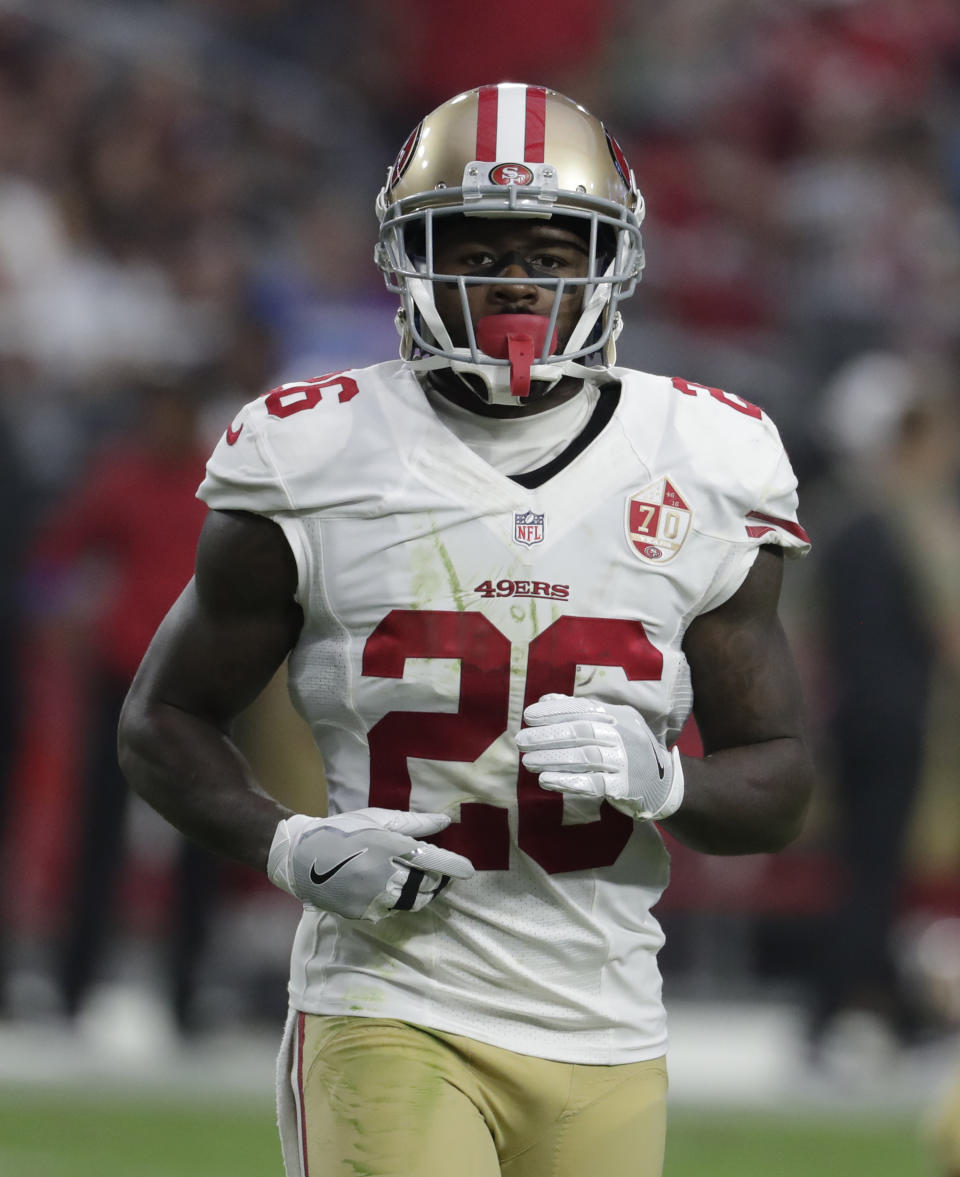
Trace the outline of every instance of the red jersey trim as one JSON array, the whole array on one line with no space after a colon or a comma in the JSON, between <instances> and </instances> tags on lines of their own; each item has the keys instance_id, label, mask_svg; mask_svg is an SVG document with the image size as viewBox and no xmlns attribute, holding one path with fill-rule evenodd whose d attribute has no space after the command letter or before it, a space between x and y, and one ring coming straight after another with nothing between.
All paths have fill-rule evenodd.
<instances>
[{"instance_id":1,"label":"red jersey trim","mask_svg":"<svg viewBox=\"0 0 960 1177\"><path fill-rule=\"evenodd\" d=\"M810 543L810 537L799 523L765 514L757 511L752 511L747 513L747 518L759 520L774 527L782 529L805 543ZM753 536L760 535L766 532L771 527L758 528L747 525L747 533Z\"/></svg>"}]
</instances>

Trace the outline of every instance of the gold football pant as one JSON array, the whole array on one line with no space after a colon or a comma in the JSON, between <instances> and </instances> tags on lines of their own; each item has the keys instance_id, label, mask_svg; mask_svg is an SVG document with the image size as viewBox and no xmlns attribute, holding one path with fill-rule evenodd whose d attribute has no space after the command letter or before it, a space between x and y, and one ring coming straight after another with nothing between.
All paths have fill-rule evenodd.
<instances>
[{"instance_id":1,"label":"gold football pant","mask_svg":"<svg viewBox=\"0 0 960 1177\"><path fill-rule=\"evenodd\" d=\"M941 1172L947 1177L960 1177L960 1073L958 1073L947 1091L942 1094L926 1120L927 1133L942 1167Z\"/></svg>"},{"instance_id":2,"label":"gold football pant","mask_svg":"<svg viewBox=\"0 0 960 1177\"><path fill-rule=\"evenodd\" d=\"M295 1135L290 1124L283 1140L288 1177L588 1177L661 1177L665 1142L667 1077L664 1059L609 1066L567 1064L523 1055L458 1036L386 1019L305 1015L294 1014L281 1082L289 1076L297 1124ZM284 1101L281 1094L281 1133Z\"/></svg>"}]
</instances>

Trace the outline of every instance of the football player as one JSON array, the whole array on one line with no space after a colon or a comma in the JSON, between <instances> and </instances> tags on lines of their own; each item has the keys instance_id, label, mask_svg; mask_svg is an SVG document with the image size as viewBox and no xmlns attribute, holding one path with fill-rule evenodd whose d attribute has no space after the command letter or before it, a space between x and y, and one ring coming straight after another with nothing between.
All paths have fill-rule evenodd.
<instances>
[{"instance_id":1,"label":"football player","mask_svg":"<svg viewBox=\"0 0 960 1177\"><path fill-rule=\"evenodd\" d=\"M777 851L799 832L813 778L796 675L777 615L783 556L803 554L810 544L796 517L796 482L774 426L760 409L721 389L615 366L620 304L641 275L643 201L619 144L582 106L544 87L502 83L460 94L427 116L403 146L380 191L378 264L400 300L401 359L279 386L241 411L213 453L199 495L209 506L193 579L161 627L129 695L121 727L121 757L132 786L183 832L262 871L304 905L291 959L289 1018L277 1076L281 1132L287 1174L342 1174L656 1177L663 1170L666 1024L656 957L663 935L651 912L669 878L659 823L686 844L715 854ZM230 739L230 724L287 658L293 702L311 725L326 766L329 817L291 813L264 792ZM693 709L707 756L688 759L673 744Z\"/></svg>"}]
</instances>

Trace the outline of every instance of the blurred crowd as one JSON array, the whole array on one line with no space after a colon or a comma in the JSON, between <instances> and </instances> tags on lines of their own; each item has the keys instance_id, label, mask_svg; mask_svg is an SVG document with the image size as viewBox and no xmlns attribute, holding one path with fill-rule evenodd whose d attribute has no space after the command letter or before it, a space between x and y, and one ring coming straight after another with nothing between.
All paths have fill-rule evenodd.
<instances>
[{"instance_id":1,"label":"blurred crowd","mask_svg":"<svg viewBox=\"0 0 960 1177\"><path fill-rule=\"evenodd\" d=\"M199 516L184 487L199 481L205 454L241 404L282 380L362 365L395 355L394 306L373 263L375 193L402 140L422 114L457 91L505 78L557 87L602 116L623 144L646 200L647 275L625 313L621 362L729 389L773 413L801 478L802 519L817 548L787 589L787 619L805 677L827 786L807 834L758 908L756 871L728 876L729 909L775 925L746 945L742 969L795 972L810 989L812 1039L844 1008L863 1006L905 1038L940 1017L960 1019L960 983L928 945L960 919L960 797L955 711L960 655L960 11L954 0L674 0L669 4L560 0L322 4L306 0L0 0L0 490L9 506L0 525L0 802L6 905L0 942L38 973L48 961L70 1013L106 967L77 947L105 940L89 909L133 929L173 926L173 990L182 1027L193 1025L183 960L196 958L212 935L227 945L226 917L197 916L199 894L235 894L269 903L248 881L210 882L210 864L181 863L180 889L166 881L178 850L144 813L123 814L133 849L122 887L120 827L99 850L113 865L98 874L91 814L118 813L119 794L101 791L110 709L188 564ZM830 984L799 960L827 926L850 948L849 927L861 929L855 952L829 959ZM97 896L72 915L47 865L72 859ZM877 731L903 731L896 764L872 742ZM858 921L877 891L878 856L886 867L870 928ZM149 577L149 555L166 542L162 576ZM867 622L854 604L871 601Z\"/></svg>"}]
</instances>

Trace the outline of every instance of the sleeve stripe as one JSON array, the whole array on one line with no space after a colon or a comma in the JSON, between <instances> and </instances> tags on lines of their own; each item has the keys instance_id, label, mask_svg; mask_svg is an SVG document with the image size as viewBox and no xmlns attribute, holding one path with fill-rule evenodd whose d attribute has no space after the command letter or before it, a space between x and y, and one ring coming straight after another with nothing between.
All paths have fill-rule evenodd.
<instances>
[{"instance_id":1,"label":"sleeve stripe","mask_svg":"<svg viewBox=\"0 0 960 1177\"><path fill-rule=\"evenodd\" d=\"M803 542L809 544L811 539L802 526L797 522L769 515L756 511L752 511L747 514L747 519L755 519L779 528L787 532ZM754 530L748 527L748 533L755 534ZM756 529L757 535L764 532L760 529Z\"/></svg>"}]
</instances>

